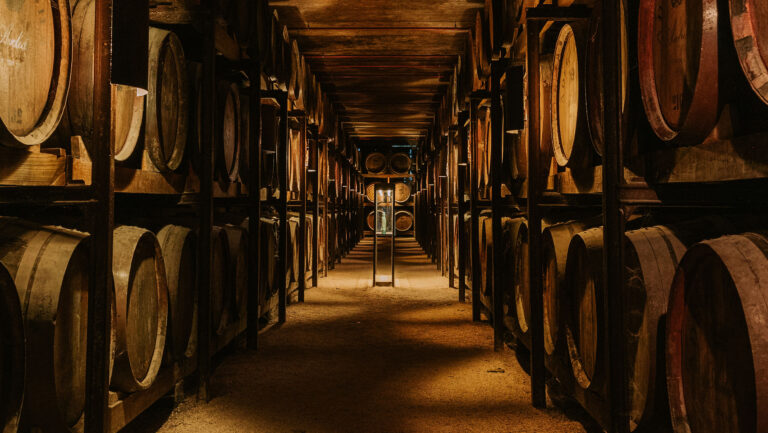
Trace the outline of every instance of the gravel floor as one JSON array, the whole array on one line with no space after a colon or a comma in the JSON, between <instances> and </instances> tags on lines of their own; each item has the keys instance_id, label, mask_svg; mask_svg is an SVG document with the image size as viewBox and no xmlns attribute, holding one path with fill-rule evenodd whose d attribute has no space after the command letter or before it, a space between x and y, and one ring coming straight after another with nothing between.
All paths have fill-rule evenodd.
<instances>
[{"instance_id":1,"label":"gravel floor","mask_svg":"<svg viewBox=\"0 0 768 433\"><path fill-rule=\"evenodd\" d=\"M319 283L321 287L307 291L305 304L289 306L287 323L262 335L260 351L236 353L226 358L212 376L212 402L203 405L191 398L174 409L170 403L160 404L128 428L135 432L267 432L271 433L412 432L586 432L585 428L556 409L538 410L531 407L529 377L521 370L512 352L493 353L491 329L487 324L472 323L470 305L457 303L457 295L413 241L400 240L397 252L397 287L371 287L371 244L365 241Z\"/></svg>"}]
</instances>

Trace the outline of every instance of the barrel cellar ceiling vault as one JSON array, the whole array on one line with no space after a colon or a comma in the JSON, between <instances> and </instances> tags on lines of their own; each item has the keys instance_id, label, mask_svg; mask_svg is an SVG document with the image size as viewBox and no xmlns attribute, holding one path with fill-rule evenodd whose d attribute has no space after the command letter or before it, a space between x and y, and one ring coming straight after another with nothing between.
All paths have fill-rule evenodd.
<instances>
[{"instance_id":1,"label":"barrel cellar ceiling vault","mask_svg":"<svg viewBox=\"0 0 768 433\"><path fill-rule=\"evenodd\" d=\"M337 111L345 131L360 144L392 138L415 143L426 137L447 87L455 64L463 50L477 11L484 6L483 0L274 0L269 2L277 11L281 20L288 26L291 36L296 39L311 69L317 76Z\"/></svg>"}]
</instances>

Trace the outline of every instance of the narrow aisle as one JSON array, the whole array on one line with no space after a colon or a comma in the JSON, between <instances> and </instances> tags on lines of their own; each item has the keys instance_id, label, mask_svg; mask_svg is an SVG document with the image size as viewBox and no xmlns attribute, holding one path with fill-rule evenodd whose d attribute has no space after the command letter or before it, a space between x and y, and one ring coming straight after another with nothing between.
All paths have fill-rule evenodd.
<instances>
[{"instance_id":1,"label":"narrow aisle","mask_svg":"<svg viewBox=\"0 0 768 433\"><path fill-rule=\"evenodd\" d=\"M372 242L365 240L319 283L321 287L307 291L306 303L289 306L287 324L263 335L259 353L242 353L229 357L217 370L212 380L213 400L208 404L197 404L192 397L175 410L159 432L297 432L318 433L375 432L387 433L410 432L583 432L581 425L568 419L556 409L540 411L530 407L529 377L521 370L511 352L494 353L492 349L492 329L485 324L472 324L470 304L458 304L456 294L412 239L400 239L397 248L397 287L371 287Z\"/></svg>"}]
</instances>

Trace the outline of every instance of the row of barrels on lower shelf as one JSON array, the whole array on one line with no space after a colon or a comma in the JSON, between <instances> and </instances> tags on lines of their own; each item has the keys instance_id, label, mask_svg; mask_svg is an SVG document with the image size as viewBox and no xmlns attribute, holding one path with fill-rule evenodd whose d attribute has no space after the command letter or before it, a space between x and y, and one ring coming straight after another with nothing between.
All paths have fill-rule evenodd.
<instances>
[{"instance_id":1,"label":"row of barrels on lower shelf","mask_svg":"<svg viewBox=\"0 0 768 433\"><path fill-rule=\"evenodd\" d=\"M13 218L0 217L0 330L0 394L0 427L4 433L15 432L17 423L22 430L58 431L82 425L85 400L86 336L88 309L90 238L88 234L59 227L42 226ZM150 388L163 365L169 365L195 356L197 335L197 234L185 226L167 225L155 234L143 228L128 226L117 227L114 232L112 327L110 357L110 387L121 395ZM211 331L218 335L245 319L248 288L248 220L239 226L229 225L214 228L212 242ZM261 222L262 274L261 299L263 303L276 292L277 219L263 218ZM298 280L298 216L289 218L288 267L285 283L293 286ZM311 270L311 234L308 241L306 270ZM312 218L307 219L310 235Z\"/></svg>"},{"instance_id":2,"label":"row of barrels on lower shelf","mask_svg":"<svg viewBox=\"0 0 768 433\"><path fill-rule=\"evenodd\" d=\"M412 212L405 210L397 210L394 215L395 223L395 227L398 233L404 233L413 229L414 225L414 217ZM376 211L371 211L366 218L366 225L369 230L374 231L376 223Z\"/></svg>"},{"instance_id":3,"label":"row of barrels on lower shelf","mask_svg":"<svg viewBox=\"0 0 768 433\"><path fill-rule=\"evenodd\" d=\"M408 202L412 195L412 188L410 182L394 182L394 196L395 202L400 204ZM373 182L366 185L365 195L368 202L373 203L375 202L375 192L378 186L386 185L386 183L378 182Z\"/></svg>"},{"instance_id":4,"label":"row of barrels on lower shelf","mask_svg":"<svg viewBox=\"0 0 768 433\"><path fill-rule=\"evenodd\" d=\"M637 228L625 233L625 351L629 389L629 411L632 429L660 427L671 422L676 432L702 433L715 431L762 432L760 399L768 390L764 384L768 339L764 325L768 319L768 234L763 230L764 223L745 217L713 216ZM600 215L588 219L543 224L543 266L544 344L548 368L566 385L607 398L605 292L614 289L603 287L603 232ZM512 274L503 279L504 324L522 342L530 342L530 301L528 267L528 228L526 219L502 217L503 261ZM480 301L492 312L493 266L492 214L483 211L479 219ZM469 213L460 226L458 215L453 218L451 232L470 234ZM467 254L467 285L471 287L472 271L471 254Z\"/></svg>"}]
</instances>

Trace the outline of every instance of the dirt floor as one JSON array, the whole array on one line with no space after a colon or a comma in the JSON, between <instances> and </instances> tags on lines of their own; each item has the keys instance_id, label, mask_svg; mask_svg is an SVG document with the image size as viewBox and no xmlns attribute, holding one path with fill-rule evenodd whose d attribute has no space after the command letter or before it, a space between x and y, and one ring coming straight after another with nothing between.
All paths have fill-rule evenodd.
<instances>
[{"instance_id":1,"label":"dirt floor","mask_svg":"<svg viewBox=\"0 0 768 433\"><path fill-rule=\"evenodd\" d=\"M556 409L536 410L530 404L530 382L510 350L495 354L492 349L492 329L486 324L472 323L470 305L457 303L457 294L412 240L398 240L396 287L371 287L371 242L363 242L319 283L321 287L307 291L305 304L289 305L287 323L262 335L259 352L240 352L227 357L212 376L212 402L205 404L196 402L194 396L175 408L160 405L129 427L132 432L231 432L306 433L495 432L586 432L585 428Z\"/></svg>"}]
</instances>

